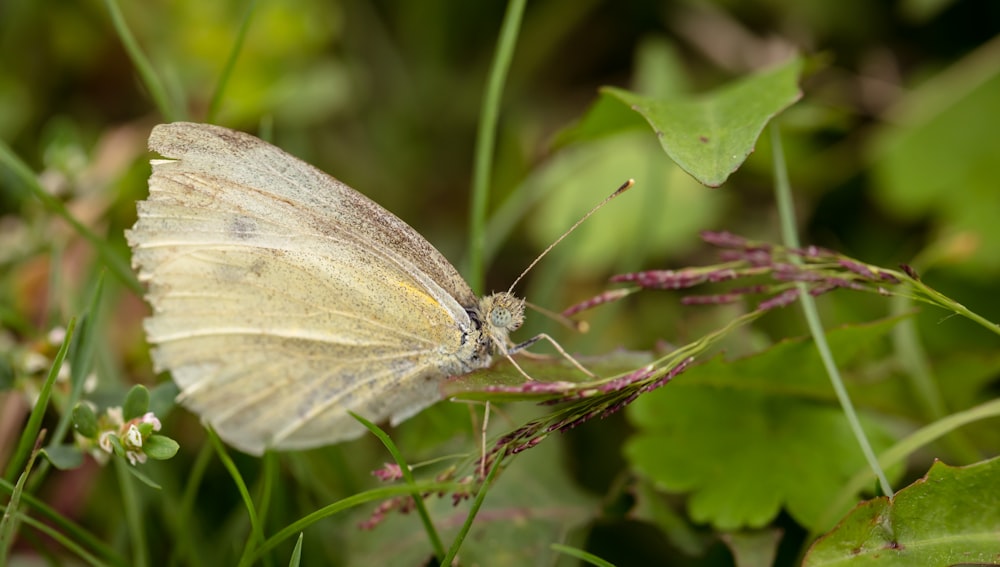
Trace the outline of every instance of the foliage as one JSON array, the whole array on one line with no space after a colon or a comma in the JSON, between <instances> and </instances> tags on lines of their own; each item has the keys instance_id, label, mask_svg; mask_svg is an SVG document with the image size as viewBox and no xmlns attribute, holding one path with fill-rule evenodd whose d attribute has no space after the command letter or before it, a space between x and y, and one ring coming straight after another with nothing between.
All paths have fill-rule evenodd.
<instances>
[{"instance_id":1,"label":"foliage","mask_svg":"<svg viewBox=\"0 0 1000 567\"><path fill-rule=\"evenodd\" d=\"M998 374L996 279L999 272L995 143L1000 107L995 6L967 1L879 3L797 2L468 3L428 2L106 2L18 3L0 6L0 492L0 564L47 558L56 565L261 564L415 565L456 557L456 564L511 565L815 565L999 563ZM179 119L208 121L255 132L364 192L414 226L482 288L506 289L530 259L627 178L636 186L597 213L539 263L516 292L559 316L531 315L519 337L548 332L598 377L586 376L559 356L517 359L534 383L506 363L442 384L444 403L369 438L313 451L251 458L229 450L186 411L174 408L176 385L153 372L143 337L141 287L131 272L122 231L133 223L149 172L145 140L153 123ZM591 327L587 334L564 330L566 316Z\"/></svg>"}]
</instances>

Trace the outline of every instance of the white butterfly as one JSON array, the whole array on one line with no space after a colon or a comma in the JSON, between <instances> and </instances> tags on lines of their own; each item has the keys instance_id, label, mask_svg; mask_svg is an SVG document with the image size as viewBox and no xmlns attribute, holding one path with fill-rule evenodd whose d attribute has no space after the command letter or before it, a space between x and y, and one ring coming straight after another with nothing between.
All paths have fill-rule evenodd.
<instances>
[{"instance_id":1,"label":"white butterfly","mask_svg":"<svg viewBox=\"0 0 1000 567\"><path fill-rule=\"evenodd\" d=\"M366 430L348 414L350 410L373 421L400 422L439 400L442 379L489 365L492 352L508 353L508 334L523 323L523 301L506 291L478 299L452 265L416 231L368 198L306 163L248 134L206 124L176 123L154 127L148 147L168 159L153 160L149 199L138 204L138 221L126 235L133 252L133 266L148 285L147 298L154 310L145 326L157 371L169 370L182 390L180 401L214 427L224 440L247 453L260 454L266 449L305 449L357 437Z\"/></svg>"}]
</instances>

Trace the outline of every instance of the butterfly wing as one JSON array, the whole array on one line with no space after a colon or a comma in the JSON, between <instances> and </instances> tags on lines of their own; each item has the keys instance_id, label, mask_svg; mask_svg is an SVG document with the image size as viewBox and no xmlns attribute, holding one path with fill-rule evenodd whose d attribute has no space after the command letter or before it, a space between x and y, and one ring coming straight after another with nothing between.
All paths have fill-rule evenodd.
<instances>
[{"instance_id":1,"label":"butterfly wing","mask_svg":"<svg viewBox=\"0 0 1000 567\"><path fill-rule=\"evenodd\" d=\"M157 370L170 370L182 390L181 401L214 427L227 442L248 452L318 446L358 436L364 429L346 412L351 411L376 421L388 418L398 421L439 400L438 379L457 368L453 356L461 348L462 332L470 323L464 306L475 297L447 260L409 226L357 192L307 164L252 136L209 125L178 123L155 127L149 147L170 160L154 160L149 199L138 204L139 220L127 234L140 279L146 282L154 315L145 322Z\"/></svg>"}]
</instances>

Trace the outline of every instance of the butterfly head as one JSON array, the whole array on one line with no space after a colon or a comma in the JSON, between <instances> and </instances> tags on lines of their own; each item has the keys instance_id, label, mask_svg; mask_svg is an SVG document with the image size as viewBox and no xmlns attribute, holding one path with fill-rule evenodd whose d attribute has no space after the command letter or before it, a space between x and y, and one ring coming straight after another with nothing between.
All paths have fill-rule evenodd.
<instances>
[{"instance_id":1,"label":"butterfly head","mask_svg":"<svg viewBox=\"0 0 1000 567\"><path fill-rule=\"evenodd\" d=\"M483 332L491 338L495 344L502 347L508 343L508 334L520 328L524 320L524 300L519 298L508 292L499 292L483 298L480 303L480 309L483 316Z\"/></svg>"}]
</instances>

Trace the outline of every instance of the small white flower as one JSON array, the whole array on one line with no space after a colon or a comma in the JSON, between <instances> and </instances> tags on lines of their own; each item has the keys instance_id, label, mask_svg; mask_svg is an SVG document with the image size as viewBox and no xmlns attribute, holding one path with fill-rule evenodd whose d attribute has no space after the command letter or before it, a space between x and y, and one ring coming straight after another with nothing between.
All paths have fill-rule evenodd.
<instances>
[{"instance_id":1,"label":"small white flower","mask_svg":"<svg viewBox=\"0 0 1000 567\"><path fill-rule=\"evenodd\" d=\"M131 465L135 466L137 462L141 464L145 463L147 459L147 455L144 453L131 451L127 451L126 455Z\"/></svg>"},{"instance_id":2,"label":"small white flower","mask_svg":"<svg viewBox=\"0 0 1000 567\"><path fill-rule=\"evenodd\" d=\"M103 450L109 454L113 452L113 447L110 441L110 436L114 435L113 431L107 430L109 431L103 431L99 434L98 443L99 447Z\"/></svg>"},{"instance_id":3,"label":"small white flower","mask_svg":"<svg viewBox=\"0 0 1000 567\"><path fill-rule=\"evenodd\" d=\"M153 426L153 431L159 431L161 428L161 422L156 417L153 412L148 412L140 418L140 422L145 423L151 423Z\"/></svg>"},{"instance_id":4,"label":"small white flower","mask_svg":"<svg viewBox=\"0 0 1000 567\"><path fill-rule=\"evenodd\" d=\"M134 424L130 425L125 435L125 445L138 449L142 447L143 440L140 432Z\"/></svg>"}]
</instances>

